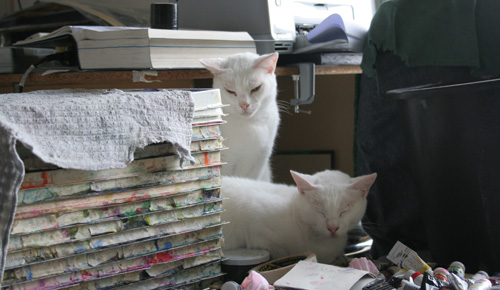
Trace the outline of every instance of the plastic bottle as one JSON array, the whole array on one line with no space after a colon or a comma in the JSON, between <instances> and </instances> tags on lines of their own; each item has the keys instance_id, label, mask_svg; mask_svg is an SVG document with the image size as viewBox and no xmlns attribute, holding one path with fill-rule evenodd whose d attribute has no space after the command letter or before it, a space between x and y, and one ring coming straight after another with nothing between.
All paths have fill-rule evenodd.
<instances>
[{"instance_id":1,"label":"plastic bottle","mask_svg":"<svg viewBox=\"0 0 500 290\"><path fill-rule=\"evenodd\" d=\"M458 261L454 261L449 265L448 270L451 273L453 273L463 278L464 278L465 274L465 268L464 264Z\"/></svg>"}]
</instances>

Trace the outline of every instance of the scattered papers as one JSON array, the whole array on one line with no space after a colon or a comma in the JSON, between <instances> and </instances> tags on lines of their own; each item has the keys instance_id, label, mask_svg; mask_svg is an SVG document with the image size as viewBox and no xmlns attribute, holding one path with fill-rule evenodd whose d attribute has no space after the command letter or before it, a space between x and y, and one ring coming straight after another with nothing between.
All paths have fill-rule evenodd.
<instances>
[{"instance_id":1,"label":"scattered papers","mask_svg":"<svg viewBox=\"0 0 500 290\"><path fill-rule=\"evenodd\" d=\"M282 289L324 290L343 290L350 289L354 285L362 278L367 275L372 275L368 272L350 268L345 268L319 263L304 261L299 261L290 271L277 281L274 284L275 287Z\"/></svg>"}]
</instances>

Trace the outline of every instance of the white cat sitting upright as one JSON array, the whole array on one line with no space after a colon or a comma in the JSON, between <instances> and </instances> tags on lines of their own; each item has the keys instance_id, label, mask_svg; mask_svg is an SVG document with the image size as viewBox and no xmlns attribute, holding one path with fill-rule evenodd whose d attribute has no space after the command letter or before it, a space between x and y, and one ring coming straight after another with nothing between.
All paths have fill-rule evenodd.
<instances>
[{"instance_id":1,"label":"white cat sitting upright","mask_svg":"<svg viewBox=\"0 0 500 290\"><path fill-rule=\"evenodd\" d=\"M367 202L366 197L376 178L376 173L353 178L342 172L333 170L327 170L310 175L290 171L297 186L284 185L241 178L223 176L222 181L222 195L225 199L223 205L222 219L230 222L223 227L224 239L223 250L242 248L265 249L269 251L272 259L279 258L308 251L314 252L321 263L331 263L344 254L348 236L348 231L357 225L365 213Z\"/></svg>"},{"instance_id":2,"label":"white cat sitting upright","mask_svg":"<svg viewBox=\"0 0 500 290\"><path fill-rule=\"evenodd\" d=\"M222 160L228 164L222 167L222 175L239 176L258 180L271 181L272 179L270 160L280 121L277 99L277 84L274 72L278 58L278 53L267 54L261 56L251 53L241 53L224 58L200 59L201 63L214 75L212 87L220 89L223 103L231 105L223 110L229 115L225 117L227 124L223 125L222 130L224 138L224 143L229 149L222 152Z\"/></svg>"}]
</instances>

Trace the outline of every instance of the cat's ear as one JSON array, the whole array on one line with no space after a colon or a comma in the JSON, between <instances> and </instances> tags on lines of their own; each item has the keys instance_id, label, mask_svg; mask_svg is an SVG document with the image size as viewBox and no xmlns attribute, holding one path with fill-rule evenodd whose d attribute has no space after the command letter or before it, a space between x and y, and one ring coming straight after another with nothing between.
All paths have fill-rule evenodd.
<instances>
[{"instance_id":1,"label":"cat's ear","mask_svg":"<svg viewBox=\"0 0 500 290\"><path fill-rule=\"evenodd\" d=\"M373 174L361 176L353 178L353 184L350 185L349 188L361 191L363 193L363 197L364 199L367 195L377 176L377 173L373 173Z\"/></svg>"},{"instance_id":2,"label":"cat's ear","mask_svg":"<svg viewBox=\"0 0 500 290\"><path fill-rule=\"evenodd\" d=\"M259 68L265 70L268 74L274 73L278 59L279 54L276 52L274 53L268 54L260 56L256 61L254 68Z\"/></svg>"},{"instance_id":3,"label":"cat's ear","mask_svg":"<svg viewBox=\"0 0 500 290\"><path fill-rule=\"evenodd\" d=\"M225 59L221 58L205 58L203 59L199 59L200 63L204 66L215 76L222 74L225 70L223 67L223 62L224 64Z\"/></svg>"},{"instance_id":4,"label":"cat's ear","mask_svg":"<svg viewBox=\"0 0 500 290\"><path fill-rule=\"evenodd\" d=\"M312 176L304 174L299 173L292 170L290 170L290 172L297 186L300 193L303 194L307 191L315 190L316 188L312 183L312 179L311 181Z\"/></svg>"}]
</instances>

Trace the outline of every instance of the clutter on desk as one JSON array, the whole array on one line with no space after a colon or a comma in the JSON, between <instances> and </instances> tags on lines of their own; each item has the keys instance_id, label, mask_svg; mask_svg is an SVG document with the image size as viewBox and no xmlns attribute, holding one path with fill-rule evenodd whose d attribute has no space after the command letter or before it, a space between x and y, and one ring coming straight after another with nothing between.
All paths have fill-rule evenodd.
<instances>
[{"instance_id":1,"label":"clutter on desk","mask_svg":"<svg viewBox=\"0 0 500 290\"><path fill-rule=\"evenodd\" d=\"M351 259L347 266L341 267L317 262L310 257L315 257L314 253L307 253L266 262L251 269L241 283L226 280L221 290L254 290L283 289L319 290L324 289L333 290L337 289L342 290L440 290L500 290L500 273L491 273L491 275L484 271L478 271L474 273L467 273L466 265L459 261L454 261L446 265L440 265L422 260L417 253L398 241L386 257L373 261L366 257L356 257ZM277 271L278 275L269 275L269 271Z\"/></svg>"}]
</instances>

